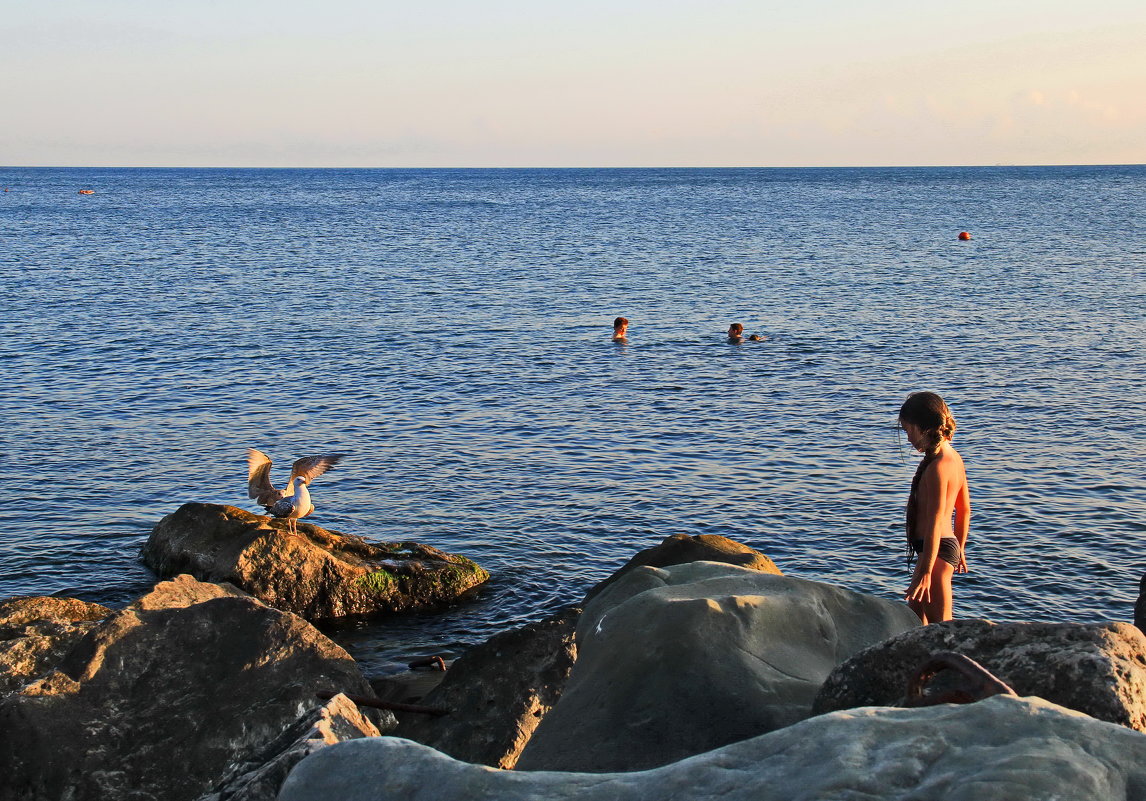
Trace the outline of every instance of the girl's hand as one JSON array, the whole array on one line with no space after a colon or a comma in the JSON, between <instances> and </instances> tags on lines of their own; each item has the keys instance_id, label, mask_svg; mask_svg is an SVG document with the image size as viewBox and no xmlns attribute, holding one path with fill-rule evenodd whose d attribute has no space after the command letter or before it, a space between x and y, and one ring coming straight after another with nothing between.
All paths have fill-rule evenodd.
<instances>
[{"instance_id":1,"label":"girl's hand","mask_svg":"<svg viewBox=\"0 0 1146 801\"><path fill-rule=\"evenodd\" d=\"M965 554L961 556L959 562L955 570L956 573L967 573L968 571Z\"/></svg>"},{"instance_id":2,"label":"girl's hand","mask_svg":"<svg viewBox=\"0 0 1146 801\"><path fill-rule=\"evenodd\" d=\"M905 596L905 602L917 601L922 603L926 603L930 602L930 592L931 578L930 573L925 573L912 582Z\"/></svg>"}]
</instances>

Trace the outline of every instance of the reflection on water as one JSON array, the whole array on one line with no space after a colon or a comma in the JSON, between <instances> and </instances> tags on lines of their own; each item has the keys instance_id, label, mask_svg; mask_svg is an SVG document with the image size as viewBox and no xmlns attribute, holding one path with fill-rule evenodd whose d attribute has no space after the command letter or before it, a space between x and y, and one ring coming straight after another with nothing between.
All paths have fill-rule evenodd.
<instances>
[{"instance_id":1,"label":"reflection on water","mask_svg":"<svg viewBox=\"0 0 1146 801\"><path fill-rule=\"evenodd\" d=\"M896 408L909 390L937 389L954 409L974 498L969 576L956 578L957 614L1002 619L1090 620L1129 617L1143 563L1146 426L1142 413L1146 241L1136 206L1146 184L1142 167L987 170L571 171L10 170L0 204L0 357L7 481L0 511L0 594L59 593L124 604L152 583L136 555L153 522L188 500L246 505L244 448L254 446L284 458L332 449L350 455L315 486L318 525L386 540L416 539L472 557L495 575L473 603L444 613L341 629L336 635L375 668L481 639L577 597L639 550L674 532L728 535L767 552L785 572L896 598L908 582L900 548L902 507L915 462L891 429ZM725 332L733 320L769 339L730 347ZM612 318L631 319L628 343L610 342Z\"/></svg>"}]
</instances>

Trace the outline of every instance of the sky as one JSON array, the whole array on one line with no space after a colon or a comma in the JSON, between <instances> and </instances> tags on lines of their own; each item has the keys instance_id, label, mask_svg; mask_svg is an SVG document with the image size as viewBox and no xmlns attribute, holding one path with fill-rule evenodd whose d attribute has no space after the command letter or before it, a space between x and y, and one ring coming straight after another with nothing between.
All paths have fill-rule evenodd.
<instances>
[{"instance_id":1,"label":"sky","mask_svg":"<svg viewBox=\"0 0 1146 801\"><path fill-rule=\"evenodd\" d=\"M863 166L1146 163L1146 0L963 0L957 4L898 0L655 0L417 0L51 0L0 0L0 166L512 167L715 166Z\"/></svg>"}]
</instances>

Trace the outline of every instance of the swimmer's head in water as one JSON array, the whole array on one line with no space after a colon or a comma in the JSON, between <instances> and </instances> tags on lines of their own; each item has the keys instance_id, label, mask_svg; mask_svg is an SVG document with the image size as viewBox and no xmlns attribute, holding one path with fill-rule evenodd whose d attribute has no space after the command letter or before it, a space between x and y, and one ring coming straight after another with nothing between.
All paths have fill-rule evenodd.
<instances>
[{"instance_id":1,"label":"swimmer's head in water","mask_svg":"<svg viewBox=\"0 0 1146 801\"><path fill-rule=\"evenodd\" d=\"M920 451L930 454L937 452L944 441L951 440L956 429L956 423L946 403L938 394L931 392L917 392L910 394L901 407L898 417L901 426L911 425L917 429L919 434L919 441L911 443Z\"/></svg>"},{"instance_id":2,"label":"swimmer's head in water","mask_svg":"<svg viewBox=\"0 0 1146 801\"><path fill-rule=\"evenodd\" d=\"M733 323L729 326L728 333L728 337L738 337L742 335L744 328L742 324L738 323Z\"/></svg>"},{"instance_id":3,"label":"swimmer's head in water","mask_svg":"<svg viewBox=\"0 0 1146 801\"><path fill-rule=\"evenodd\" d=\"M629 323L628 319L624 317L616 317L613 324L614 331L619 331L625 329Z\"/></svg>"}]
</instances>

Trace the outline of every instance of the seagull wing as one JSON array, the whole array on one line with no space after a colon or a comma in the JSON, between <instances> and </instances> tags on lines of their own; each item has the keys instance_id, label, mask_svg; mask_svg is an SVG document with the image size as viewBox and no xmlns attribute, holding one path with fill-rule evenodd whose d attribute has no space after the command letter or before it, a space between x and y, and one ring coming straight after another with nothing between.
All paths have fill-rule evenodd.
<instances>
[{"instance_id":1,"label":"seagull wing","mask_svg":"<svg viewBox=\"0 0 1146 801\"><path fill-rule=\"evenodd\" d=\"M305 457L301 458L294 462L292 469L291 478L301 478L307 485L314 479L331 469L342 460L343 454L327 454Z\"/></svg>"},{"instance_id":2,"label":"seagull wing","mask_svg":"<svg viewBox=\"0 0 1146 801\"><path fill-rule=\"evenodd\" d=\"M262 499L272 495L279 495L278 491L274 488L270 481L269 474L272 463L271 459L261 452L255 449L248 449L248 496L253 499ZM269 503L275 502L272 498Z\"/></svg>"}]
</instances>

